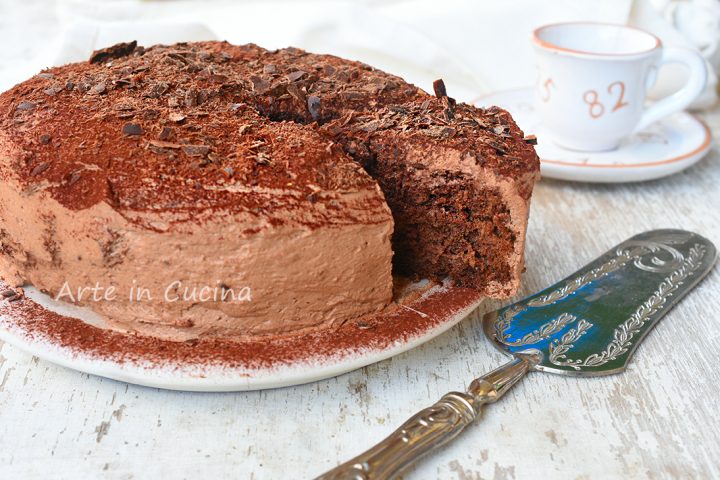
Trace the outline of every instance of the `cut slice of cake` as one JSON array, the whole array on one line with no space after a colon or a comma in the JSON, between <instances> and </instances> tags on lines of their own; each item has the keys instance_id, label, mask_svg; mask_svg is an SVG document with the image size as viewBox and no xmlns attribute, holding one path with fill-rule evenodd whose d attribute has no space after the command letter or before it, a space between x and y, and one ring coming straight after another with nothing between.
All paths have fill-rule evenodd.
<instances>
[{"instance_id":1,"label":"cut slice of cake","mask_svg":"<svg viewBox=\"0 0 720 480\"><path fill-rule=\"evenodd\" d=\"M479 290L490 297L507 297L516 293L524 266L523 255L531 192L538 175L536 153L506 111L496 108L482 110L463 104L455 105L451 99L441 97L420 99L402 104L384 107L370 114L356 115L348 122L342 119L326 124L325 128L334 134L364 146L362 161L370 175L377 180L393 213L396 225L393 240L395 266L403 274L440 280L448 276L459 284Z\"/></svg>"}]
</instances>

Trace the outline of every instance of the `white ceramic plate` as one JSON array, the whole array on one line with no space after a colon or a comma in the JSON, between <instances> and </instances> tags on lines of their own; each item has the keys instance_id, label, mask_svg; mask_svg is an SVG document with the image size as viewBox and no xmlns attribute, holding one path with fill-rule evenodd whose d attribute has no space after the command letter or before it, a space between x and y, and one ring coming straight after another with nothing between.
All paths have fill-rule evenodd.
<instances>
[{"instance_id":1,"label":"white ceramic plate","mask_svg":"<svg viewBox=\"0 0 720 480\"><path fill-rule=\"evenodd\" d=\"M380 331L388 330L380 342L371 336L366 346L360 343L349 348L342 348L321 354L313 350L313 342L332 345L334 332L325 333L308 341L307 351L301 357L273 364L255 365L252 359L231 365L219 364L216 359L197 357L189 361L165 360L154 355L146 357L135 356L130 360L79 346L68 339L77 336L111 335L109 344L121 351L124 344L136 344L144 338L103 329L102 319L88 310L57 302L31 288L25 289L25 297L13 302L0 296L0 339L44 360L78 371L145 386L176 390L219 392L266 389L306 383L338 375L388 358L413 348L443 333L471 313L483 301L478 293L471 290L420 282L409 286L423 292L410 296L393 312L370 318L364 317L364 322L377 324ZM154 340L161 343L159 350L188 349L187 344ZM59 330L46 328L52 321L69 327ZM86 329L85 333L75 334L78 326ZM8 287L0 280L0 291L5 291ZM241 343L236 348L245 348Z\"/></svg>"},{"instance_id":2,"label":"white ceramic plate","mask_svg":"<svg viewBox=\"0 0 720 480\"><path fill-rule=\"evenodd\" d=\"M525 134L535 134L538 139L537 151L541 161L541 172L544 177L576 181L615 183L651 180L679 172L699 161L712 147L711 132L705 123L687 112L679 112L664 119L625 140L618 149L606 152L575 152L557 146L548 137L533 108L533 88L529 87L520 89L493 93L476 99L474 103L479 106L497 105L509 111Z\"/></svg>"}]
</instances>

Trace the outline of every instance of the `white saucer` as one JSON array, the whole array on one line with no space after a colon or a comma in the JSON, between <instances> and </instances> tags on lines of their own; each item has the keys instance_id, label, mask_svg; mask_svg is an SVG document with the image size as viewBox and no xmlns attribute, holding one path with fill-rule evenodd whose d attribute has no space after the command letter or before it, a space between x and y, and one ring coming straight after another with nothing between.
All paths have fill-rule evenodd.
<instances>
[{"instance_id":1,"label":"white saucer","mask_svg":"<svg viewBox=\"0 0 720 480\"><path fill-rule=\"evenodd\" d=\"M171 352L195 349L202 341L194 346L107 330L101 317L85 309L58 302L30 287L22 298L11 301L0 295L0 340L49 362L82 372L139 385L173 390L219 392L268 389L311 382L339 375L388 358L411 349L445 332L476 309L484 299L476 291L446 285L433 285L423 281L407 286L404 291L416 290L422 294L398 300L401 307L392 312L360 319L375 325L358 327L363 329L372 328L382 334L382 342L372 336L346 347L332 347L338 339L351 335L363 338L361 330L352 330L352 320L334 330L320 334L294 337L290 340L262 340L263 347L282 353L284 347L303 352L296 356L259 364L251 357L231 363L224 361L215 353L195 353L179 360ZM133 346L152 340L151 353L127 355L122 352L133 351ZM111 345L110 352L105 351L105 347L77 346L77 338L94 338L94 344ZM253 343L231 343L230 349L238 350L252 348ZM47 328L56 322L69 328ZM0 280L0 291L6 291L9 286Z\"/></svg>"},{"instance_id":2,"label":"white saucer","mask_svg":"<svg viewBox=\"0 0 720 480\"><path fill-rule=\"evenodd\" d=\"M476 99L473 103L480 107L496 105L509 111L526 135L533 134L538 138L537 152L541 160L541 172L544 177L575 181L615 183L651 180L679 172L699 161L712 147L712 137L709 128L702 120L686 112L679 112L668 117L625 140L618 149L606 152L578 152L565 149L556 145L548 138L534 111L532 86L520 89L497 92Z\"/></svg>"}]
</instances>

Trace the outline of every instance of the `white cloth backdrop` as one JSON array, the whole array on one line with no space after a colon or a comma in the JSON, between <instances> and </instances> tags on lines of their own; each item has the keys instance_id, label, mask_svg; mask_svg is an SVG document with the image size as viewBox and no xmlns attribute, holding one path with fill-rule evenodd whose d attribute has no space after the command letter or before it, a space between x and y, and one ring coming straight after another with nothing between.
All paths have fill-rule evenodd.
<instances>
[{"instance_id":1,"label":"white cloth backdrop","mask_svg":"<svg viewBox=\"0 0 720 480\"><path fill-rule=\"evenodd\" d=\"M194 40L223 39L235 43L253 42L270 49L291 45L317 52L330 53L359 60L400 75L428 90L433 79L443 77L450 93L461 100L468 100L487 92L530 85L534 80L534 69L529 37L534 27L546 23L577 20L638 24L660 35L667 44L693 46L646 0L483 0L416 0L375 2L367 0L232 1L226 0L201 1L179 0L152 1L127 0L0 0L0 42L14 47L0 50L0 92L47 66L86 59L93 50L122 41L136 39L142 45ZM684 75L680 68L663 75L657 92L664 93L676 87ZM700 106L707 106L715 101L713 86Z\"/></svg>"}]
</instances>

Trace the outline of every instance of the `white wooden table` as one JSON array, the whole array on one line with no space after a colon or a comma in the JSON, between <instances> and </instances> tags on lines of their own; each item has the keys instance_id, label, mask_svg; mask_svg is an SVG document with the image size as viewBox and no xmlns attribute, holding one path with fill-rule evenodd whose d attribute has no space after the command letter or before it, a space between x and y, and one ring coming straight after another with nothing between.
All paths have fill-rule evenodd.
<instances>
[{"instance_id":1,"label":"white wooden table","mask_svg":"<svg viewBox=\"0 0 720 480\"><path fill-rule=\"evenodd\" d=\"M499 365L504 359L482 335L476 314L446 334L406 354L330 380L278 390L228 394L195 394L156 390L85 375L46 363L4 344L0 350L0 478L265 478L308 478L353 455L389 433L410 414L438 399L446 391L465 388L473 377ZM720 267L658 325L640 349L626 374L592 380L532 374L500 402L487 408L481 421L470 427L459 439L409 472L407 478L434 478L466 480L532 478L716 478L720 476L720 415L718 411L720 343ZM642 184L604 186L543 180L534 193L523 296L556 281L615 244L640 231L663 227L677 227L696 231L719 243L720 239L720 155L715 150L698 165L673 177ZM705 116L720 138L720 112Z\"/></svg>"}]
</instances>

